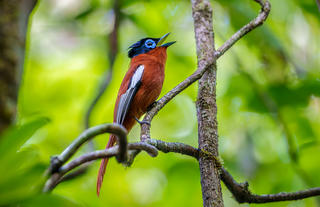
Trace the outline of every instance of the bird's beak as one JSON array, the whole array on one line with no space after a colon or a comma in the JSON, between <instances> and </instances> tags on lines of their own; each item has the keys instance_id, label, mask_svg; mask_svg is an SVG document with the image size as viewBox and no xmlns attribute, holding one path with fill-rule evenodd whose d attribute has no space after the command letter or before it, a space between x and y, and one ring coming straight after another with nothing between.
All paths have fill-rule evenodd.
<instances>
[{"instance_id":1,"label":"bird's beak","mask_svg":"<svg viewBox=\"0 0 320 207\"><path fill-rule=\"evenodd\" d=\"M157 44L157 47L168 47L176 42L176 41L163 44L162 44L166 39L169 35L171 33L168 33L166 34L160 38L160 39Z\"/></svg>"}]
</instances>

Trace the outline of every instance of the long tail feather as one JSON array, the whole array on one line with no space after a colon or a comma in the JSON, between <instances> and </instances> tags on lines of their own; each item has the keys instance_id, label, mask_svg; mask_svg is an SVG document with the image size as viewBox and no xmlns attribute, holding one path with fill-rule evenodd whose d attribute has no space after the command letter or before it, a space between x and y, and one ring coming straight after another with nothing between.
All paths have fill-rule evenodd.
<instances>
[{"instance_id":1,"label":"long tail feather","mask_svg":"<svg viewBox=\"0 0 320 207\"><path fill-rule=\"evenodd\" d=\"M101 163L98 175L97 182L97 194L99 197L101 187L103 180L106 169L108 162L108 160L110 159L106 158L102 160ZM116 141L116 137L114 135L110 135L110 137L107 145L106 148L107 149L113 146L114 145Z\"/></svg>"}]
</instances>

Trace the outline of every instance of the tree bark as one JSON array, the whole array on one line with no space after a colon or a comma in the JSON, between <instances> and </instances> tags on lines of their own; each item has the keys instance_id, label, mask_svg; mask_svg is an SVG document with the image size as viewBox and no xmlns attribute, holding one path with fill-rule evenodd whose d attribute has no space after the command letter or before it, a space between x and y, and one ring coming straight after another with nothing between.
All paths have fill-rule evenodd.
<instances>
[{"instance_id":1,"label":"tree bark","mask_svg":"<svg viewBox=\"0 0 320 207\"><path fill-rule=\"evenodd\" d=\"M203 65L207 65L208 69L199 81L199 85L198 98L196 103L198 122L198 135L199 149L204 152L199 158L203 202L203 206L208 207L214 206L216 207L220 207L224 206L222 196L218 164L214 161L213 157L218 158L218 142L217 119L216 90L216 61L214 55L215 51L214 40L214 34L212 24L212 9L210 3L206 0L192 0L192 13L194 21L194 26L196 42L198 63L198 67L203 67Z\"/></svg>"},{"instance_id":2,"label":"tree bark","mask_svg":"<svg viewBox=\"0 0 320 207\"><path fill-rule=\"evenodd\" d=\"M37 0L0 0L0 134L15 120L19 84L23 70L24 56L26 34L28 22L28 18Z\"/></svg>"}]
</instances>

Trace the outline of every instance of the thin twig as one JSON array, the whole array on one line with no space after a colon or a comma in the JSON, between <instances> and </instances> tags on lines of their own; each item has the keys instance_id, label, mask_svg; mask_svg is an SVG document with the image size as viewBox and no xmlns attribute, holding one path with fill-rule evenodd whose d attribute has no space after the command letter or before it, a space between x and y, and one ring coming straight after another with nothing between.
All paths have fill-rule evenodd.
<instances>
[{"instance_id":1,"label":"thin twig","mask_svg":"<svg viewBox=\"0 0 320 207\"><path fill-rule=\"evenodd\" d=\"M76 153L76 152L81 145L98 135L105 133L111 133L116 135L117 136L120 147L122 153L118 156L120 160L124 160L126 155L127 145L127 140L126 136L127 132L125 128L124 129L121 125L115 124L103 124L88 129L81 133L79 137L72 142L60 155L52 157L51 162L51 164L49 168L48 173L51 174L57 171L64 163L68 161L71 156Z\"/></svg>"},{"instance_id":2,"label":"thin twig","mask_svg":"<svg viewBox=\"0 0 320 207\"><path fill-rule=\"evenodd\" d=\"M251 31L264 23L264 22L267 18L271 8L271 5L269 1L267 0L266 0L264 4L262 0L254 0L262 6L261 10L257 17L244 26L234 34L232 35L230 39L225 42L215 53L216 58L218 58L221 56L229 49L240 39L245 35Z\"/></svg>"},{"instance_id":3,"label":"thin twig","mask_svg":"<svg viewBox=\"0 0 320 207\"><path fill-rule=\"evenodd\" d=\"M93 162L88 162L86 163L85 163L75 170L63 176L59 181L59 183L62 182L68 181L78 177L79 176L83 175L88 171L89 167L92 163Z\"/></svg>"},{"instance_id":4,"label":"thin twig","mask_svg":"<svg viewBox=\"0 0 320 207\"><path fill-rule=\"evenodd\" d=\"M147 143L143 142L138 142L136 143L130 143L128 147L131 150L141 150L139 151L143 150L147 152L151 157L156 157L158 155L158 151L156 147Z\"/></svg>"},{"instance_id":5,"label":"thin twig","mask_svg":"<svg viewBox=\"0 0 320 207\"><path fill-rule=\"evenodd\" d=\"M320 196L320 188L318 187L300 191L287 193L283 192L275 194L271 194L259 195L251 193L248 188L249 186L248 182L242 183L237 183L228 171L223 168L221 170L221 178L223 182L224 182L226 186L233 195L237 202L242 203L265 203L283 201L287 201L298 200L302 199L316 196Z\"/></svg>"},{"instance_id":6,"label":"thin twig","mask_svg":"<svg viewBox=\"0 0 320 207\"><path fill-rule=\"evenodd\" d=\"M51 176L46 182L42 191L46 193L51 191L61 182L62 178L62 176L71 170L80 165L91 161L96 159L105 158L117 155L119 149L118 145L113 147L105 150L101 150L92 152L85 154L65 165L66 166L59 167L56 172L54 172Z\"/></svg>"},{"instance_id":7,"label":"thin twig","mask_svg":"<svg viewBox=\"0 0 320 207\"><path fill-rule=\"evenodd\" d=\"M237 183L228 171L221 166L221 179L239 203L264 203L280 201L296 200L320 195L320 188L313 188L301 191L290 193L284 193L265 195L259 195L253 194L249 191L247 182L243 184ZM146 142L129 143L128 146L129 154L133 154L131 165L136 155L142 150L146 151L150 156L154 157L158 154L157 149L165 153L172 152L190 156L199 159L200 152L198 149L184 143L172 142L166 142L159 140L151 139ZM43 192L49 192L55 188L62 180L66 179L67 173L71 171L77 167L89 162L91 162L98 159L115 156L119 153L119 146L117 145L108 149L91 152L81 156L61 167L54 173L51 176L47 181L43 189ZM92 129L98 130L95 134L103 133L98 126Z\"/></svg>"},{"instance_id":8,"label":"thin twig","mask_svg":"<svg viewBox=\"0 0 320 207\"><path fill-rule=\"evenodd\" d=\"M119 151L119 147L118 145L114 146L114 147L103 150L99 150L87 153L73 160L60 168L58 172L61 176L84 163L94 160L111 157L117 155Z\"/></svg>"},{"instance_id":9,"label":"thin twig","mask_svg":"<svg viewBox=\"0 0 320 207\"><path fill-rule=\"evenodd\" d=\"M320 196L320 187L312 188L300 191L288 193L267 194L263 195L252 194L248 189L249 184L247 182L243 183L237 183L229 172L225 168L221 167L220 172L221 179L239 203L264 203L280 201L289 201L302 199L316 196ZM199 158L199 151L198 149L184 143L166 142L159 140L151 139L146 142L156 147L159 150L165 153L169 152L173 152L180 153L186 155L191 156L197 159Z\"/></svg>"},{"instance_id":10,"label":"thin twig","mask_svg":"<svg viewBox=\"0 0 320 207\"><path fill-rule=\"evenodd\" d=\"M117 145L110 148L103 150L101 150L90 152L79 157L60 167L58 168L56 172L53 172L51 176L46 182L43 189L43 192L49 192L53 190L61 181L66 179L63 176L77 167L92 161L95 160L114 156L119 157L121 153L121 147L118 146L120 145ZM154 157L158 155L158 153L157 149L153 146L143 142L140 142L136 143L132 143L128 144L127 148L130 150L139 150L139 151L143 150L147 152L150 156ZM124 163L126 163L126 160L124 160Z\"/></svg>"},{"instance_id":11,"label":"thin twig","mask_svg":"<svg viewBox=\"0 0 320 207\"><path fill-rule=\"evenodd\" d=\"M84 163L95 160L119 155L121 153L119 149L118 145L104 150L100 150L88 153L81 156L73 160L59 169L59 174L63 175ZM158 153L157 149L153 146L143 142L139 142L135 143L132 143L128 144L128 149L131 150L143 150L147 152L151 157L155 157L159 154Z\"/></svg>"},{"instance_id":12,"label":"thin twig","mask_svg":"<svg viewBox=\"0 0 320 207\"><path fill-rule=\"evenodd\" d=\"M171 143L150 139L150 126L144 123L141 128L141 139L147 142L142 142L127 144L126 137L126 132L121 126L106 124L91 128L85 131L60 155L54 158L57 161L52 163L49 171L52 175L47 181L43 190L45 192L51 191L57 185L64 175L79 166L94 160L108 157L117 156L119 161L126 161L127 148L128 148L132 163L136 155L142 150L146 151L152 156L157 156L157 150L164 152L175 152L190 156L198 159L201 155L199 150L191 146L181 143ZM205 64L197 69L194 73L161 98L146 115L144 120L150 123L153 117L172 99L178 94L196 81L200 79L207 69L214 63L215 59L222 55L238 40L250 31L263 23L267 17L270 10L270 4L267 0L264 4L261 0L254 0L262 6L262 10L258 17L245 26L236 33L219 48L212 59L207 60L208 64ZM307 190L290 193L284 193L265 195L260 195L252 194L248 189L248 183L240 184L235 181L228 171L221 167L221 178L231 192L239 203L263 203L279 201L296 200L320 195L320 188L312 188ZM115 133L119 138L119 145L103 150L91 152L75 159L67 164L62 166L78 149L82 144L95 136L106 132Z\"/></svg>"},{"instance_id":13,"label":"thin twig","mask_svg":"<svg viewBox=\"0 0 320 207\"><path fill-rule=\"evenodd\" d=\"M209 66L215 61L213 59L208 60L208 64L198 68L195 72L186 79L179 84L160 99L146 114L143 121L147 123L150 123L155 115L172 99L182 91L201 78L204 73ZM262 10L256 18L249 23L243 27L237 32L218 49L215 53L215 58L218 58L226 52L230 48L234 45L233 44L246 34L260 25L265 21L270 11L271 6L268 0L264 3L259 0L255 0L262 6ZM141 124L141 141L143 141L150 138L150 124Z\"/></svg>"},{"instance_id":14,"label":"thin twig","mask_svg":"<svg viewBox=\"0 0 320 207\"><path fill-rule=\"evenodd\" d=\"M148 139L146 142L151 145L152 145L158 149L159 150L165 153L172 152L179 153L185 155L191 156L197 159L199 158L199 151L198 149L186 144L177 142L167 142L159 140L153 139Z\"/></svg>"}]
</instances>

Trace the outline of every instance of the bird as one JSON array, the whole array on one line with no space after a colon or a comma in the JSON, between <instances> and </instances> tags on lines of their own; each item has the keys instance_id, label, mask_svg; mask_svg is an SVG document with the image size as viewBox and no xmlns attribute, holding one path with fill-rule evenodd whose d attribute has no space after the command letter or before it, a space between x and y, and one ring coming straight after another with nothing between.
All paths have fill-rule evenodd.
<instances>
[{"instance_id":1,"label":"bird","mask_svg":"<svg viewBox=\"0 0 320 207\"><path fill-rule=\"evenodd\" d=\"M167 56L167 48L177 41L163 43L170 33L168 33L159 38L144 38L131 45L128 52L128 57L131 59L129 68L123 79L118 92L114 110L114 118L113 122L121 125L127 130L128 134L136 122L141 123L139 119L157 99L161 92L164 80L165 72L165 67ZM108 158L106 158L101 161L97 181L97 195L99 196L101 187L108 162ZM106 148L107 149L115 145L116 139L115 135L110 135Z\"/></svg>"}]
</instances>

